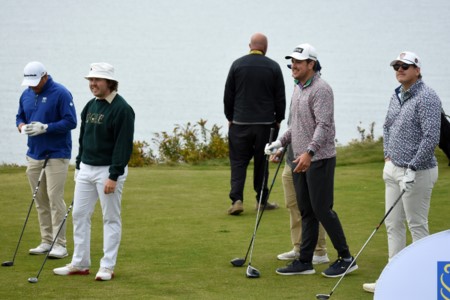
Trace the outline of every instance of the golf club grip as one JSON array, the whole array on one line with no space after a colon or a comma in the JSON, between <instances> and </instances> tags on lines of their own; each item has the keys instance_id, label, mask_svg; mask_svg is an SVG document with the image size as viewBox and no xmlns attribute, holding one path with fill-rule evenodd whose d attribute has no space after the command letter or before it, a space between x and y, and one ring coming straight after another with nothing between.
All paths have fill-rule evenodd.
<instances>
[{"instance_id":1,"label":"golf club grip","mask_svg":"<svg viewBox=\"0 0 450 300\"><path fill-rule=\"evenodd\" d=\"M269 143L269 144L273 142L274 132L275 132L275 128L272 127L270 130Z\"/></svg>"},{"instance_id":2,"label":"golf club grip","mask_svg":"<svg viewBox=\"0 0 450 300\"><path fill-rule=\"evenodd\" d=\"M44 163L42 168L45 169L49 159L50 158L48 154L45 158Z\"/></svg>"}]
</instances>

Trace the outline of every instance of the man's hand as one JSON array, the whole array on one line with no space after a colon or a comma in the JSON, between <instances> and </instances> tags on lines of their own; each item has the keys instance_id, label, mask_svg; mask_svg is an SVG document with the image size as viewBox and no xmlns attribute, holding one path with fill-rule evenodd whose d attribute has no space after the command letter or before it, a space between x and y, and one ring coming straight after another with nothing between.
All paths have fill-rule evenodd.
<instances>
[{"instance_id":1,"label":"man's hand","mask_svg":"<svg viewBox=\"0 0 450 300\"><path fill-rule=\"evenodd\" d=\"M282 146L281 148L278 149L275 154L271 154L269 158L269 161L275 163L281 162L280 161L280 159L284 150Z\"/></svg>"},{"instance_id":2,"label":"man's hand","mask_svg":"<svg viewBox=\"0 0 450 300\"><path fill-rule=\"evenodd\" d=\"M294 168L293 172L297 173L306 172L309 167L310 167L311 163L311 156L307 153L305 152L292 162L295 164L297 164L298 165Z\"/></svg>"},{"instance_id":3,"label":"man's hand","mask_svg":"<svg viewBox=\"0 0 450 300\"><path fill-rule=\"evenodd\" d=\"M40 122L33 122L31 123L26 125L25 130L24 128L25 134L26 134L30 136L36 136L45 133L48 127L48 125Z\"/></svg>"},{"instance_id":4,"label":"man's hand","mask_svg":"<svg viewBox=\"0 0 450 300\"><path fill-rule=\"evenodd\" d=\"M116 184L117 182L108 178L105 183L104 189L104 193L107 194L114 193L116 186Z\"/></svg>"},{"instance_id":5,"label":"man's hand","mask_svg":"<svg viewBox=\"0 0 450 300\"><path fill-rule=\"evenodd\" d=\"M264 151L266 155L271 155L275 154L278 150L278 149L282 147L281 141L277 140L277 141L271 143L266 144Z\"/></svg>"},{"instance_id":6,"label":"man's hand","mask_svg":"<svg viewBox=\"0 0 450 300\"><path fill-rule=\"evenodd\" d=\"M402 190L403 190L406 192L411 191L412 188L415 182L415 178L416 172L413 170L408 168L408 169L405 170L405 173L401 182L400 181L400 186Z\"/></svg>"}]
</instances>

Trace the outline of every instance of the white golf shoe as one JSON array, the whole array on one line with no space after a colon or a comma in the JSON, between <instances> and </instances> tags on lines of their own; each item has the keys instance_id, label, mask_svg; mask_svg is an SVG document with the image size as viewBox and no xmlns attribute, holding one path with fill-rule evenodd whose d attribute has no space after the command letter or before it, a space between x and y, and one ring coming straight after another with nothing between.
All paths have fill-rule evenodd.
<instances>
[{"instance_id":1,"label":"white golf shoe","mask_svg":"<svg viewBox=\"0 0 450 300\"><path fill-rule=\"evenodd\" d=\"M52 258L56 258L58 259L63 258L68 256L67 248L59 245L54 245L52 249L49 254L49 257Z\"/></svg>"},{"instance_id":2,"label":"white golf shoe","mask_svg":"<svg viewBox=\"0 0 450 300\"><path fill-rule=\"evenodd\" d=\"M322 264L329 263L330 261L327 254L326 254L322 256L318 256L314 255L313 258L312 263L315 264Z\"/></svg>"},{"instance_id":3,"label":"white golf shoe","mask_svg":"<svg viewBox=\"0 0 450 300\"><path fill-rule=\"evenodd\" d=\"M37 255L44 254L45 254L50 250L51 246L50 244L45 243L41 243L40 245L35 248L29 249L29 254Z\"/></svg>"},{"instance_id":4,"label":"white golf shoe","mask_svg":"<svg viewBox=\"0 0 450 300\"><path fill-rule=\"evenodd\" d=\"M299 252L294 249L293 250L280 254L276 257L280 260L294 260L300 256Z\"/></svg>"},{"instance_id":5,"label":"white golf shoe","mask_svg":"<svg viewBox=\"0 0 450 300\"><path fill-rule=\"evenodd\" d=\"M107 281L111 280L114 276L114 274L113 270L108 268L102 267L100 267L100 268L96 275L95 280L100 281Z\"/></svg>"},{"instance_id":6,"label":"white golf shoe","mask_svg":"<svg viewBox=\"0 0 450 300\"><path fill-rule=\"evenodd\" d=\"M364 283L363 285L363 289L368 292L373 293L375 292L376 285L376 281L375 283Z\"/></svg>"},{"instance_id":7,"label":"white golf shoe","mask_svg":"<svg viewBox=\"0 0 450 300\"><path fill-rule=\"evenodd\" d=\"M89 273L89 269L87 268L77 267L70 264L67 264L66 266L58 268L53 269L54 274L57 275L65 276L68 275L88 275Z\"/></svg>"}]
</instances>

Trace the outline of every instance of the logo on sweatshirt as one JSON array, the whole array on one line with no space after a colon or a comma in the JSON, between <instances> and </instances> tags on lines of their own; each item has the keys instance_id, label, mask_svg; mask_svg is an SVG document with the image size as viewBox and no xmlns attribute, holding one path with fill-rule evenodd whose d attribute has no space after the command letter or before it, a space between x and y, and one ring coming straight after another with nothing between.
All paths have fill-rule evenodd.
<instances>
[{"instance_id":1,"label":"logo on sweatshirt","mask_svg":"<svg viewBox=\"0 0 450 300\"><path fill-rule=\"evenodd\" d=\"M103 114L93 113L88 113L86 119L86 123L97 124L102 124L103 122L104 116Z\"/></svg>"},{"instance_id":2,"label":"logo on sweatshirt","mask_svg":"<svg viewBox=\"0 0 450 300\"><path fill-rule=\"evenodd\" d=\"M42 99L42 103L46 103L47 101L47 97L43 97Z\"/></svg>"}]
</instances>

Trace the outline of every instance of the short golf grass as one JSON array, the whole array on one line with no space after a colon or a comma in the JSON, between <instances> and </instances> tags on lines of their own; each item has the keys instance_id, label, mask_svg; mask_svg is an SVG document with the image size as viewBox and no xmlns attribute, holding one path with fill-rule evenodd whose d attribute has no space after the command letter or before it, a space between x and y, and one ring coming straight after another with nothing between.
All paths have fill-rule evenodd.
<instances>
[{"instance_id":1,"label":"short golf grass","mask_svg":"<svg viewBox=\"0 0 450 300\"><path fill-rule=\"evenodd\" d=\"M276 260L276 255L291 249L289 234L289 215L285 208L265 212L256 237L252 265L262 273L259 279L249 279L245 277L246 265L237 269L230 264L231 259L245 256L253 231L256 216L251 167L248 173L243 214L239 216L227 216L230 167L206 165L200 166L186 166L131 168L125 187L122 204L123 234L114 280L108 282L98 282L94 280L102 253L102 230L99 204L93 217L91 250L92 266L90 276L57 276L52 273L53 268L62 266L70 262L70 256L61 260L48 259L37 283L28 283L27 278L36 276L45 257L28 255L28 250L40 243L36 213L33 207L14 265L10 267L0 267L0 299L314 299L317 293L329 293L337 281L319 275L328 265L316 265L316 274L300 276L279 276L274 271L287 263ZM339 151L335 187L335 208L342 221L352 253L357 253L384 215L384 186L381 176L383 165L380 146L364 150L347 147ZM31 193L23 167L2 166L0 170L1 209L0 214L0 261L11 260L31 201ZM332 299L372 299L374 295L362 291L362 284L376 280L387 261L386 234L384 224L370 242L358 260L359 270L346 276L334 293ZM430 232L435 233L450 228L449 218L450 172L446 158L437 150L440 160L439 180L433 192L429 222ZM280 171L269 200L284 205ZM69 206L73 193L73 167L71 167L66 187L65 201ZM72 220L70 215L67 221L68 251L73 254ZM330 260L336 260L336 252L329 241L328 245ZM277 165L271 165L270 183Z\"/></svg>"}]
</instances>

